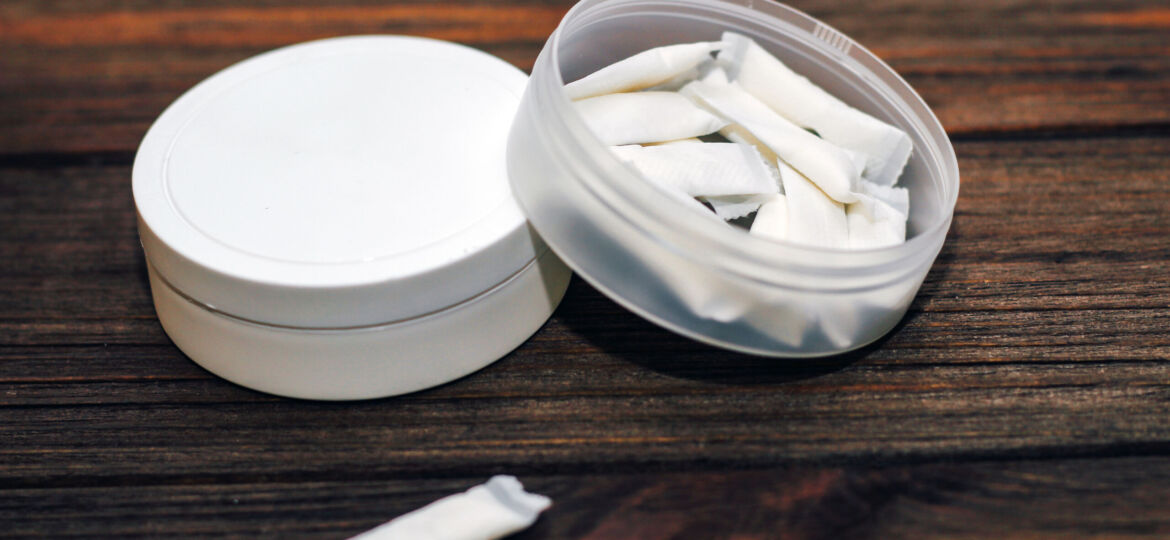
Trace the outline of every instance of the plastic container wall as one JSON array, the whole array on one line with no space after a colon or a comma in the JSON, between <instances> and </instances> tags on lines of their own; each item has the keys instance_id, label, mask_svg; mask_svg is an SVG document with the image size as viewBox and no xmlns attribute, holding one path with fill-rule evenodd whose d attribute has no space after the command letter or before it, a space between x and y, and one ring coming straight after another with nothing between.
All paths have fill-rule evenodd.
<instances>
[{"instance_id":1,"label":"plastic container wall","mask_svg":"<svg viewBox=\"0 0 1170 540\"><path fill-rule=\"evenodd\" d=\"M885 64L838 32L793 9L773 2L721 0L582 0L567 15L539 55L510 136L507 161L514 194L543 238L580 275L623 306L665 327L698 340L743 352L784 357L824 356L860 347L890 331L905 313L944 242L960 186L956 158L944 130L921 98ZM697 215L640 178L589 131L564 94L562 84L652 46L717 39L726 29L750 36L797 71L846 102L909 132L915 150L899 184L911 190L911 211L906 244L858 252L815 248L765 240Z\"/></svg>"}]
</instances>

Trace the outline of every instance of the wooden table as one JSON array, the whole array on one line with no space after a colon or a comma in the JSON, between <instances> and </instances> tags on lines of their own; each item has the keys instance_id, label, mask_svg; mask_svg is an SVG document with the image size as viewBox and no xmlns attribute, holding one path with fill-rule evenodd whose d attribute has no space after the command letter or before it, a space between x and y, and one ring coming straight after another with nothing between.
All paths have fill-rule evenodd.
<instances>
[{"instance_id":1,"label":"wooden table","mask_svg":"<svg viewBox=\"0 0 1170 540\"><path fill-rule=\"evenodd\" d=\"M404 397L356 403L317 403L277 398L236 387L201 370L172 345L155 319L136 233L129 178L135 149L149 124L180 93L218 69L267 49L315 38L360 33L415 33L470 44L527 69L571 0L282 2L278 0L189 2L5 0L0 6L0 535L345 537L501 472L514 475L556 503L522 538L1011 537L1170 536L1170 17L1166 2L808 0L795 5L861 41L900 72L934 108L956 145L962 174L962 191L948 241L905 321L883 341L854 354L810 363L745 357L694 343L642 321L577 279L551 321L525 345L492 366L455 383Z\"/></svg>"}]
</instances>

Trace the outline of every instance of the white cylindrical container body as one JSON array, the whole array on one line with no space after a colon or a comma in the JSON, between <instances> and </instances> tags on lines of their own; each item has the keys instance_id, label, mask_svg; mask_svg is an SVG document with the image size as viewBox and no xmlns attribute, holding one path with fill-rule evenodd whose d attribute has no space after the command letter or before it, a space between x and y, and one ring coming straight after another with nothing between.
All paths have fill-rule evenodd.
<instances>
[{"instance_id":1,"label":"white cylindrical container body","mask_svg":"<svg viewBox=\"0 0 1170 540\"><path fill-rule=\"evenodd\" d=\"M555 255L548 251L509 279L485 293L450 308L411 320L359 328L327 329L293 328L261 324L214 311L177 292L148 264L152 293L159 320L176 345L195 362L215 374L243 386L282 396L322 400L341 400L375 398L416 391L451 381L480 369L518 347L544 324L563 296L571 273Z\"/></svg>"},{"instance_id":2,"label":"white cylindrical container body","mask_svg":"<svg viewBox=\"0 0 1170 540\"><path fill-rule=\"evenodd\" d=\"M920 97L891 69L862 47L796 10L769 1L701 0L583 0L569 12L539 55L511 132L508 148L509 175L518 201L543 238L576 272L621 304L657 324L702 341L743 352L784 357L825 356L865 346L893 328L905 313L940 250L950 224L959 186L957 161L944 129ZM638 177L633 169L620 162L587 128L563 92L563 84L642 50L669 44L716 40L728 29L750 36L798 72L844 101L908 132L915 150L900 182L912 193L907 243L887 248L855 251L820 249L763 239L701 218Z\"/></svg>"}]
</instances>

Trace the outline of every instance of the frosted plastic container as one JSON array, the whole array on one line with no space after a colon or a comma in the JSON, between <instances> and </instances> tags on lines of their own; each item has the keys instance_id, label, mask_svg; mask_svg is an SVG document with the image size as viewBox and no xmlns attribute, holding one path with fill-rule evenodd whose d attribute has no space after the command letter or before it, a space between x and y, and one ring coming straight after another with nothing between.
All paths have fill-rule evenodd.
<instances>
[{"instance_id":1,"label":"frosted plastic container","mask_svg":"<svg viewBox=\"0 0 1170 540\"><path fill-rule=\"evenodd\" d=\"M959 174L953 149L937 118L906 82L872 54L837 31L794 9L768 1L700 0L584 0L571 9L539 54L511 131L508 146L508 168L514 194L539 234L572 269L621 305L662 326L701 341L742 352L785 357L827 356L864 346L888 332L903 317L945 240L959 189ZM911 203L907 242L899 246L859 251L820 249L766 240L703 218L640 178L589 131L563 92L563 84L650 47L716 39L726 30L747 34L798 72L846 102L910 133L915 150L899 184L910 189Z\"/></svg>"}]
</instances>

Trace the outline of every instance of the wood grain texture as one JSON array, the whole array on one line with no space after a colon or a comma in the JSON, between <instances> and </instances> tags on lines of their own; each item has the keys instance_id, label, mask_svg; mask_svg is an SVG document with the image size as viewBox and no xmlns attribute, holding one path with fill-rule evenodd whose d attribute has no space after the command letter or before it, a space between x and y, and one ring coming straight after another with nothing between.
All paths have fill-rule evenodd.
<instances>
[{"instance_id":1,"label":"wood grain texture","mask_svg":"<svg viewBox=\"0 0 1170 540\"><path fill-rule=\"evenodd\" d=\"M361 33L407 33L460 41L490 52L526 69L571 2L513 0L463 3L316 2L308 5L279 2L200 2L7 2L0 5L0 75L0 101L7 103L0 115L0 155L51 152L128 152L136 148L150 122L179 94L209 74L262 51L305 40ZM942 1L840 2L821 0L793 4L845 32L889 62L923 95L953 137L1019 131L1153 130L1164 134L1170 127L1170 12L1160 0L1101 2L1000 0L972 5Z\"/></svg>"},{"instance_id":2,"label":"wood grain texture","mask_svg":"<svg viewBox=\"0 0 1170 540\"><path fill-rule=\"evenodd\" d=\"M550 495L556 502L531 529L513 537L517 540L544 538L626 539L652 540L696 537L697 531L717 531L710 536L726 538L916 538L941 535L951 538L1015 538L1105 536L1112 538L1158 537L1170 534L1170 510L1164 500L1170 493L1170 465L1156 458L1122 458L1105 462L1081 460L951 463L874 467L788 466L766 470L575 475L525 475L520 478L530 489ZM263 482L211 483L73 488L33 488L8 490L0 501L0 516L13 536L45 534L80 536L172 536L177 530L187 535L342 538L373 527L392 517L483 481L485 476L427 479L302 481L277 478Z\"/></svg>"},{"instance_id":3,"label":"wood grain texture","mask_svg":"<svg viewBox=\"0 0 1170 540\"><path fill-rule=\"evenodd\" d=\"M152 119L181 92L216 70L260 51L313 38L356 33L410 33L466 42L527 68L570 1L350 2L74 0L0 2L0 537L224 536L343 537L500 473L517 474L531 489L551 495L557 504L523 538L1105 538L1170 536L1170 206L1170 13L1162 3L998 0L974 3L910 0L795 3L885 57L930 102L954 139L963 181L951 235L904 322L882 341L855 353L821 361L780 361L738 355L694 343L641 320L577 279L552 319L529 342L487 369L438 388L398 398L354 403L315 403L271 397L224 382L191 363L169 342L155 318L137 236L128 179L134 150Z\"/></svg>"}]
</instances>

